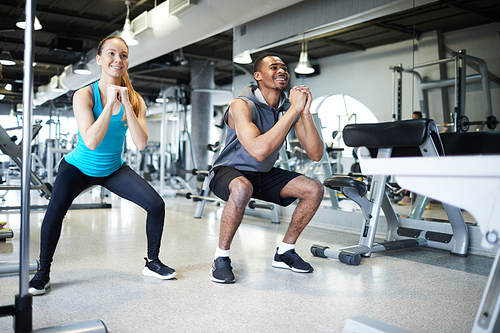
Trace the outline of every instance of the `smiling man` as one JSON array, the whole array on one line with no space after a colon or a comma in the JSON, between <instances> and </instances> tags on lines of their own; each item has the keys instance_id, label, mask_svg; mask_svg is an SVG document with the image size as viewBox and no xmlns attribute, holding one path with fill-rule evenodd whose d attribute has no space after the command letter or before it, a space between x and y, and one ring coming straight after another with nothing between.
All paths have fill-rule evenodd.
<instances>
[{"instance_id":1,"label":"smiling man","mask_svg":"<svg viewBox=\"0 0 500 333\"><path fill-rule=\"evenodd\" d=\"M299 236L315 214L323 198L323 185L318 181L298 173L273 167L289 131L293 127L302 146L312 160L319 161L323 154L323 143L315 127L310 111L312 96L308 88L304 86L291 88L288 99L284 92L288 86L289 76L287 66L278 55L266 55L257 59L254 64L254 75L257 85L247 85L225 112L224 119L227 131L225 147L215 162L209 177L211 177L210 188L214 194L227 202L222 213L218 246L216 250L214 263L210 272L212 281L220 283L234 283L235 279L232 270L230 256L230 245L243 217L245 208L251 197L285 206L289 205L299 199L286 233L274 256L272 263L272 267L288 269L298 273L309 273L313 271L312 266L304 261L295 251L295 244Z\"/></svg>"}]
</instances>

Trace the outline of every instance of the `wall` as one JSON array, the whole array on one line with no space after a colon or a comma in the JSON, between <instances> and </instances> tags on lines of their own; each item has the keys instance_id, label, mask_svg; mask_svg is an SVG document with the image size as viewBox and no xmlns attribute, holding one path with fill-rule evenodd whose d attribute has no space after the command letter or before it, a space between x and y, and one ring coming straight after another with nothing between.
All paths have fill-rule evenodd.
<instances>
[{"instance_id":1,"label":"wall","mask_svg":"<svg viewBox=\"0 0 500 333\"><path fill-rule=\"evenodd\" d=\"M321 69L321 75L310 78L297 80L292 76L291 85L305 84L310 87L315 96L319 96L336 93L346 94L357 99L368 107L380 121L390 121L392 109L392 80L393 74L389 67L399 64L409 68L413 63L418 64L438 59L436 33L423 35L420 41L416 42L416 52L412 55L413 41L409 41L378 47L364 51L350 53L323 59L318 62ZM500 77L500 49L499 36L500 24L496 23L444 34L444 42L447 47L455 50L466 49L468 54L481 58L486 61L489 71ZM471 120L484 118L481 84L467 85L466 104L466 114ZM415 92L412 105L412 79L410 74L403 74L403 119L410 118L412 111L419 109L417 92ZM439 123L443 121L440 91L429 92L429 103L430 117L435 119ZM493 113L500 120L500 90L498 84L490 82L490 88L492 97ZM418 70L425 79L435 80L439 78L438 66L425 67ZM454 77L454 71L450 64L448 74L449 79ZM453 89L449 88L451 102L453 107ZM472 70L467 68L468 75L476 73ZM289 67L294 68L295 63Z\"/></svg>"},{"instance_id":2,"label":"wall","mask_svg":"<svg viewBox=\"0 0 500 333\"><path fill-rule=\"evenodd\" d=\"M290 86L304 84L310 87L314 97L332 94L345 94L355 98L367 106L375 115L379 121L390 121L392 116L393 72L389 68L396 65L401 64L405 67L438 59L437 38L435 32L422 35L420 41L415 41L415 53L412 53L413 41L407 41L321 59L311 63L320 65L321 74L310 78L298 79L291 75ZM500 24L495 23L482 26L451 32L444 34L444 42L445 46L456 51L464 48L468 54L485 60L491 73L500 76L500 42L499 38ZM481 84L467 85L466 102L466 114L470 120L478 120L484 118ZM420 109L418 101L418 94L415 89L412 102L412 77L405 73L403 77L403 119L411 118L412 111ZM438 123L443 123L441 99L441 94L439 90L429 91L429 115ZM490 81L490 88L492 99L493 115L500 119L500 89L499 85ZM439 80L438 65L417 69L425 80ZM235 96L245 85L255 81L248 74L234 78L233 90ZM448 64L448 78L454 78L453 64ZM453 89L449 88L451 111L453 108ZM478 73L467 67L467 76ZM292 72L296 64L292 63L288 65Z\"/></svg>"}]
</instances>

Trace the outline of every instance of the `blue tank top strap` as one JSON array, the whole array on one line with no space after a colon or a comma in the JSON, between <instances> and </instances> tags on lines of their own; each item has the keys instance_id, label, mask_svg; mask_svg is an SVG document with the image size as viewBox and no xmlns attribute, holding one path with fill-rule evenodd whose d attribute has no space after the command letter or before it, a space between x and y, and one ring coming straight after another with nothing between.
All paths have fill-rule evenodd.
<instances>
[{"instance_id":1,"label":"blue tank top strap","mask_svg":"<svg viewBox=\"0 0 500 333\"><path fill-rule=\"evenodd\" d=\"M100 95L95 93L96 88L98 91L98 84L99 80L98 80L93 83L89 85L89 87L91 91L91 95L93 103L93 105L94 107L97 103L96 99L101 96Z\"/></svg>"}]
</instances>

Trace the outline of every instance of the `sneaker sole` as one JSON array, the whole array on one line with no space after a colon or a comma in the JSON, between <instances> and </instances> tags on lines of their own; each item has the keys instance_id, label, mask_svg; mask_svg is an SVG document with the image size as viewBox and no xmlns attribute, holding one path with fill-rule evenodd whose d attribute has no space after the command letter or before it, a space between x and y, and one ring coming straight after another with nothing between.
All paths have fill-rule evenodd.
<instances>
[{"instance_id":1,"label":"sneaker sole","mask_svg":"<svg viewBox=\"0 0 500 333\"><path fill-rule=\"evenodd\" d=\"M142 275L147 276L153 277L164 280L172 279L176 277L177 275L176 271L168 275L161 275L148 269L146 266L142 271Z\"/></svg>"},{"instance_id":2,"label":"sneaker sole","mask_svg":"<svg viewBox=\"0 0 500 333\"><path fill-rule=\"evenodd\" d=\"M235 280L222 280L218 279L213 276L213 269L211 269L210 272L211 281L218 283L225 284L230 284L235 283Z\"/></svg>"},{"instance_id":3,"label":"sneaker sole","mask_svg":"<svg viewBox=\"0 0 500 333\"><path fill-rule=\"evenodd\" d=\"M50 280L44 287L44 289L36 289L32 287L29 288L28 293L34 296L41 295L45 294L48 288L50 288Z\"/></svg>"},{"instance_id":4,"label":"sneaker sole","mask_svg":"<svg viewBox=\"0 0 500 333\"><path fill-rule=\"evenodd\" d=\"M294 272L299 273L310 273L314 270L305 270L299 269L292 267L288 266L286 263L273 260L272 265L273 267L278 268L284 269L288 269Z\"/></svg>"}]
</instances>

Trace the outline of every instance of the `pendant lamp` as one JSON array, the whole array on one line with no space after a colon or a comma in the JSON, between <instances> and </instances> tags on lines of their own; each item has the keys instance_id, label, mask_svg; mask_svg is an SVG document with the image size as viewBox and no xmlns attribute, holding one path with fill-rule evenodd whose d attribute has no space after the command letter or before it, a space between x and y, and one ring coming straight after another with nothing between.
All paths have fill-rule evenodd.
<instances>
[{"instance_id":1,"label":"pendant lamp","mask_svg":"<svg viewBox=\"0 0 500 333\"><path fill-rule=\"evenodd\" d=\"M135 34L132 29L131 22L129 17L130 11L129 7L130 5L130 1L125 1L125 5L127 6L127 12L125 22L123 29L119 34L119 36L128 44L126 45L133 46L139 44L138 40L135 38Z\"/></svg>"},{"instance_id":2,"label":"pendant lamp","mask_svg":"<svg viewBox=\"0 0 500 333\"><path fill-rule=\"evenodd\" d=\"M299 58L299 60L295 69L293 70L298 74L311 74L315 71L310 62L309 62L307 50L307 43L303 39L301 47L301 52Z\"/></svg>"}]
</instances>

